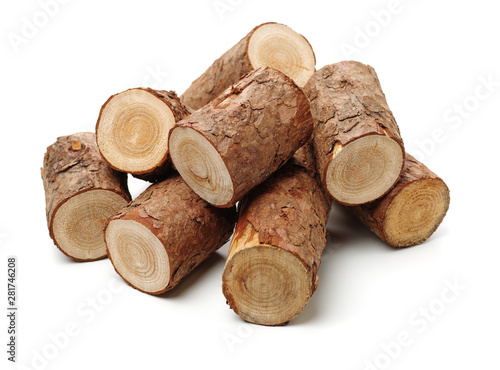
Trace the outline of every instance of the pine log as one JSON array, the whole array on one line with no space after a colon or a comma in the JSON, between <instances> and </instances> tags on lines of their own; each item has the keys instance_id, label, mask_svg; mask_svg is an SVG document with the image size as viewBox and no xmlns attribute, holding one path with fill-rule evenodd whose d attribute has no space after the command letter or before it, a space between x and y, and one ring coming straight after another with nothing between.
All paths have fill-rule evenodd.
<instances>
[{"instance_id":1,"label":"pine log","mask_svg":"<svg viewBox=\"0 0 500 370\"><path fill-rule=\"evenodd\" d=\"M398 180L402 171L404 162L404 147L396 121L388 106L377 76L373 68L358 62L348 61L326 66L316 72L303 89L311 102L311 112L315 120L314 146L318 169L322 184L333 198L344 205L357 205L370 202L386 194Z\"/></svg>"},{"instance_id":2,"label":"pine log","mask_svg":"<svg viewBox=\"0 0 500 370\"><path fill-rule=\"evenodd\" d=\"M250 190L262 182L291 158L295 151L309 139L313 128L308 99L292 80L279 71L269 68L253 70L248 75L208 104L177 124L170 134L169 147L171 158L176 168L189 186L201 197L213 205L220 207L231 207Z\"/></svg>"},{"instance_id":3,"label":"pine log","mask_svg":"<svg viewBox=\"0 0 500 370\"><path fill-rule=\"evenodd\" d=\"M393 247L405 247L420 244L429 238L435 231L441 223L448 209L450 200L449 190L444 181L425 166L406 152L405 166L401 178L388 194L372 203L347 208L363 223L382 240Z\"/></svg>"},{"instance_id":4,"label":"pine log","mask_svg":"<svg viewBox=\"0 0 500 370\"><path fill-rule=\"evenodd\" d=\"M131 199L127 186L127 179L126 174L118 172L109 167L100 154L96 142L95 133L78 133L69 136L59 137L55 143L47 148L41 173L45 191L46 207L46 215L49 233L55 244L64 254L78 261L92 261L103 258L107 255L103 232L106 221L128 203Z\"/></svg>"},{"instance_id":5,"label":"pine log","mask_svg":"<svg viewBox=\"0 0 500 370\"><path fill-rule=\"evenodd\" d=\"M105 231L105 237L110 259L119 275L131 286L143 292L151 294L160 294L175 287L190 272L219 248L230 238L236 219L236 208L219 209L211 206L201 199L189 188L178 174L173 174L166 179L153 184L125 208L108 222Z\"/></svg>"},{"instance_id":6,"label":"pine log","mask_svg":"<svg viewBox=\"0 0 500 370\"><path fill-rule=\"evenodd\" d=\"M135 177L152 182L160 180L168 176L171 163L168 153L168 136L171 129L178 121L188 116L191 112L180 101L175 92L171 91L154 90L149 88L134 88L111 96L102 107L99 116L96 127L97 142L102 155L111 167L119 171L130 173Z\"/></svg>"},{"instance_id":7,"label":"pine log","mask_svg":"<svg viewBox=\"0 0 500 370\"><path fill-rule=\"evenodd\" d=\"M304 37L285 25L274 23L265 23L256 27L247 35L218 59L197 79L190 86L181 97L182 102L193 109L198 109L210 102L230 86L237 83L240 78L254 69L265 67L269 67L279 70L294 80L299 87L303 87L315 70L315 55L309 43Z\"/></svg>"},{"instance_id":8,"label":"pine log","mask_svg":"<svg viewBox=\"0 0 500 370\"><path fill-rule=\"evenodd\" d=\"M264 325L284 325L302 312L318 285L318 272L322 252L326 245L326 226L331 206L331 198L325 193L302 157L291 161L266 181L250 192L240 204L239 217L223 273L223 292L231 308L246 321Z\"/></svg>"}]
</instances>

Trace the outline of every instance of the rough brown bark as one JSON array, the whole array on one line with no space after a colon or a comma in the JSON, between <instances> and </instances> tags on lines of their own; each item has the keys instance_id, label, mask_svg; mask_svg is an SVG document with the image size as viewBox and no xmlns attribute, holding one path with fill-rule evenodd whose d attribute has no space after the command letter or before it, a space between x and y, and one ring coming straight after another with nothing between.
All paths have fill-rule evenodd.
<instances>
[{"instance_id":1,"label":"rough brown bark","mask_svg":"<svg viewBox=\"0 0 500 370\"><path fill-rule=\"evenodd\" d=\"M159 294L171 289L197 266L223 245L230 238L236 219L236 208L219 209L211 206L199 197L189 188L178 174L174 174L164 181L153 184L118 214L108 221L105 232L109 256L116 270L128 284L141 291L153 294ZM149 232L157 245L164 249L166 258L162 259L146 240ZM165 262L168 266L164 273L169 276L155 276ZM118 221L127 221L124 227L113 229ZM137 232L131 227L136 223L145 226ZM163 278L164 284L157 285Z\"/></svg>"},{"instance_id":2,"label":"rough brown bark","mask_svg":"<svg viewBox=\"0 0 500 370\"><path fill-rule=\"evenodd\" d=\"M191 114L191 109L183 104L181 103L180 99L175 91L156 90L149 88L144 88L144 90L150 92L160 99L166 104L167 104L172 111L176 121L179 121Z\"/></svg>"},{"instance_id":3,"label":"rough brown bark","mask_svg":"<svg viewBox=\"0 0 500 370\"><path fill-rule=\"evenodd\" d=\"M107 190L115 193L123 199L126 204L131 200L127 185L127 179L126 174L118 172L109 167L100 154L96 142L95 133L78 133L72 135L59 137L55 143L47 148L41 173L45 191L46 207L46 217L50 236L58 248L65 254L77 260L84 261L89 259L70 255L65 245L61 245L54 234L53 227L54 217L62 205L72 198L85 192L100 190ZM102 233L106 220L99 221ZM104 235L99 238L104 242ZM106 257L105 253L98 258ZM92 213L87 217L93 217Z\"/></svg>"},{"instance_id":4,"label":"rough brown bark","mask_svg":"<svg viewBox=\"0 0 500 370\"><path fill-rule=\"evenodd\" d=\"M393 247L401 247L412 246L423 242L432 235L442 221L449 207L449 190L444 181L422 164L406 152L405 166L403 173L399 181L391 191L383 197L369 204L351 207L347 207L355 216L382 240Z\"/></svg>"},{"instance_id":5,"label":"rough brown bark","mask_svg":"<svg viewBox=\"0 0 500 370\"><path fill-rule=\"evenodd\" d=\"M137 178L152 182L159 181L167 177L171 169L171 163L168 151L168 137L164 139L165 145L158 144L153 150L162 152L156 163L150 164L138 170L130 170L125 166L116 164L116 160L110 159L110 154L114 156L118 152L115 147L107 150L105 146L109 146L111 141L115 142L119 136L131 136L135 133L126 132L120 135L118 131L112 135L102 135L101 120L104 112L111 101L120 95L135 91L143 91L149 93L153 97L164 104L167 109L173 114L173 122L162 121L158 118L159 124L168 125L166 128L167 133L175 123L187 117L192 112L189 108L183 105L174 91L156 90L149 88L133 88L111 96L102 106L96 126L97 142L103 156L110 166L118 171L130 173ZM120 128L134 120L143 122L154 118L154 112L146 106L141 107L141 110L133 111L138 101L128 101L118 108L114 115L114 120L123 120L116 124L116 130L120 130ZM118 148L125 150L134 150L134 145L129 143L123 148ZM136 157L137 161L141 159L141 153L137 153ZM142 129L143 134L147 133L148 129ZM145 110L148 115L143 115ZM155 139L152 136L151 142Z\"/></svg>"},{"instance_id":6,"label":"rough brown bark","mask_svg":"<svg viewBox=\"0 0 500 370\"><path fill-rule=\"evenodd\" d=\"M331 199L323 190L310 170L309 164L303 160L307 156L307 150L301 150L299 158L290 162L266 181L250 192L240 204L239 218L231 244L227 261L223 274L223 292L231 308L244 319L254 323L266 325L283 325L300 314L317 287L318 281L317 273L319 268L322 252L326 244L326 226L331 206Z\"/></svg>"},{"instance_id":7,"label":"rough brown bark","mask_svg":"<svg viewBox=\"0 0 500 370\"><path fill-rule=\"evenodd\" d=\"M240 78L260 66L254 66L250 60L248 51L250 41L255 32L260 28L267 25L278 25L277 23L269 22L260 25L256 27L247 35L218 59L199 77L190 86L181 96L181 101L186 105L196 110L207 104L219 95L230 86L238 82ZM314 60L310 73L314 72L314 63L315 65L314 53L308 42L302 35L296 34L298 38L302 38L305 45L309 47L312 57ZM275 68L285 73L286 66L276 62L276 65L266 65L266 66ZM281 43L282 48L281 53L286 53L286 43ZM308 68L305 66L301 66L303 69ZM279 26L286 27L284 25Z\"/></svg>"},{"instance_id":8,"label":"rough brown bark","mask_svg":"<svg viewBox=\"0 0 500 370\"><path fill-rule=\"evenodd\" d=\"M386 163L398 162L393 171L390 183L385 184L384 189L379 189L376 195L381 196L393 186L401 173L404 160L404 148L399 129L391 111L388 106L377 76L373 68L358 62L347 61L326 66L316 72L305 86L304 90L311 103L311 112L315 120L314 146L319 174L324 186L338 202L348 205L357 205L357 194L350 197L337 190L333 193L332 184L343 179L334 180L328 176L329 167L335 165L334 161L349 145L366 136L373 135L394 140L400 148L391 154ZM374 142L373 148L365 148L360 151L365 152L366 158L354 152L347 162L351 163L344 177L354 177L359 175L363 165L377 169L376 161L379 143ZM388 174L379 174L380 180L387 178ZM363 204L377 198L365 200L360 200ZM367 175L375 177L376 173L367 173ZM379 181L373 180L373 184L379 184ZM371 191L367 188L361 191Z\"/></svg>"},{"instance_id":9,"label":"rough brown bark","mask_svg":"<svg viewBox=\"0 0 500 370\"><path fill-rule=\"evenodd\" d=\"M306 170L309 175L317 178L316 161L315 157L313 144L312 140L310 140L298 149L290 160L290 163L295 166L299 166Z\"/></svg>"},{"instance_id":10,"label":"rough brown bark","mask_svg":"<svg viewBox=\"0 0 500 370\"><path fill-rule=\"evenodd\" d=\"M253 71L239 82L204 107L178 123L170 135L170 151L174 165L191 188L210 203L220 207L232 206L251 189L262 182L291 158L295 151L309 139L313 128L308 99L292 80L277 70L266 68ZM217 151L211 157L204 150L195 155L194 148L206 142ZM228 185L224 189L220 189L219 178L223 178ZM197 169L190 167L195 162L199 164ZM227 190L227 196L219 196ZM189 135L189 146L185 137ZM214 163L221 163L217 167Z\"/></svg>"}]
</instances>

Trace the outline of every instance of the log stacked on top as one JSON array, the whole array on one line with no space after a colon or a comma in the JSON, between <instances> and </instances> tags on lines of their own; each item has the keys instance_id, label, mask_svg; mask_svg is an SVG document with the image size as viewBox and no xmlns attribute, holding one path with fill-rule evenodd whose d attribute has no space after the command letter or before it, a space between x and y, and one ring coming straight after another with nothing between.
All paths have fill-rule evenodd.
<instances>
[{"instance_id":1,"label":"log stacked on top","mask_svg":"<svg viewBox=\"0 0 500 370\"><path fill-rule=\"evenodd\" d=\"M348 209L383 241L395 248L416 245L428 239L443 220L449 205L449 189L440 178L406 152L397 123L389 107L374 68L358 62L347 61L326 66L315 72L315 54L305 38L286 26L275 23L266 23L257 27L210 66L179 99L174 92L137 87L111 96L101 109L96 127L97 138L92 132L61 137L47 149L42 174L45 191L49 233L60 250L77 261L90 261L109 256L116 271L130 285L148 294L159 294L173 288L197 266L224 244L235 229L222 277L222 289L230 307L245 320L262 325L283 325L299 315L317 288L321 255L326 243L326 225L333 200ZM154 183L132 202L126 183L126 173Z\"/></svg>"},{"instance_id":2,"label":"log stacked on top","mask_svg":"<svg viewBox=\"0 0 500 370\"><path fill-rule=\"evenodd\" d=\"M373 68L358 62L341 62L326 66L315 73L304 88L311 102L311 110L316 122L313 144L316 155L318 172L324 187L335 200L344 205L357 205L370 202L383 196L398 180L402 172L405 152L398 126L388 106L377 76Z\"/></svg>"},{"instance_id":3,"label":"log stacked on top","mask_svg":"<svg viewBox=\"0 0 500 370\"><path fill-rule=\"evenodd\" d=\"M213 205L220 207L231 207L253 188L265 180L288 161L299 148L309 139L314 127L308 99L299 87L289 78L279 71L268 68L261 68L251 72L236 84L227 89L218 97L183 120L171 131L169 145L173 164L190 187L199 195Z\"/></svg>"}]
</instances>

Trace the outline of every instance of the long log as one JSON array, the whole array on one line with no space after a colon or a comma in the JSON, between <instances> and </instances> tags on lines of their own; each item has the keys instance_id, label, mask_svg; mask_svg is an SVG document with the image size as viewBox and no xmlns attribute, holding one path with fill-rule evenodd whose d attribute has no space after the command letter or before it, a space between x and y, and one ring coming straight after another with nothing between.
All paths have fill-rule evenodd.
<instances>
[{"instance_id":1,"label":"long log","mask_svg":"<svg viewBox=\"0 0 500 370\"><path fill-rule=\"evenodd\" d=\"M314 146L319 174L324 187L336 201L346 205L357 205L370 202L386 194L398 180L403 168L404 160L404 147L396 121L388 106L377 76L373 68L358 62L348 61L326 66L316 72L303 89L311 102L311 112L315 120Z\"/></svg>"},{"instance_id":2,"label":"long log","mask_svg":"<svg viewBox=\"0 0 500 370\"><path fill-rule=\"evenodd\" d=\"M326 225L331 205L331 201L317 181L309 166L310 162L304 160L307 155L300 158L295 158L265 182L250 192L240 204L239 217L223 273L223 292L231 308L246 321L264 325L284 325L301 313L318 285L318 272L322 252L326 245Z\"/></svg>"},{"instance_id":3,"label":"long log","mask_svg":"<svg viewBox=\"0 0 500 370\"><path fill-rule=\"evenodd\" d=\"M109 221L105 230L105 236L110 259L118 273L128 284L141 291L151 294L160 294L175 287L190 272L219 248L230 238L236 219L236 208L220 209L210 206L190 189L178 174L173 174L166 179L152 185Z\"/></svg>"},{"instance_id":4,"label":"long log","mask_svg":"<svg viewBox=\"0 0 500 370\"><path fill-rule=\"evenodd\" d=\"M256 27L247 35L218 59L199 77L194 81L181 97L181 101L188 106L196 110L207 104L230 86L237 83L240 78L254 69L265 67L269 67L279 70L294 80L298 86L303 87L315 70L315 58L313 50L307 40L301 35L284 25L276 23L265 23Z\"/></svg>"},{"instance_id":5,"label":"long log","mask_svg":"<svg viewBox=\"0 0 500 370\"><path fill-rule=\"evenodd\" d=\"M170 134L169 149L172 160L176 168L187 183L199 196L218 207L231 207L250 190L262 182L291 158L295 151L309 139L313 128L308 99L292 80L279 71L269 68L253 70L248 75L208 104L177 124Z\"/></svg>"}]
</instances>

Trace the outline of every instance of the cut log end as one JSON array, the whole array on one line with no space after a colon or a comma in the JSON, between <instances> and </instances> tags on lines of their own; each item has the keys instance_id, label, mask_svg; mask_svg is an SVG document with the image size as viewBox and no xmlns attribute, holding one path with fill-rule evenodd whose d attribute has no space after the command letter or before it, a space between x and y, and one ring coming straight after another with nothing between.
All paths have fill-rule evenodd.
<instances>
[{"instance_id":1,"label":"cut log end","mask_svg":"<svg viewBox=\"0 0 500 370\"><path fill-rule=\"evenodd\" d=\"M169 258L164 246L158 238L145 226L133 220L122 220L119 219L110 221L106 229L106 241L110 259L111 259L116 270L125 281L134 287L144 292L154 294L158 294L165 291L170 281L170 269Z\"/></svg>"},{"instance_id":2,"label":"cut log end","mask_svg":"<svg viewBox=\"0 0 500 370\"><path fill-rule=\"evenodd\" d=\"M252 66L256 69L262 67L270 67L278 70L294 80L299 87L303 87L315 71L315 58L314 53L310 45L305 38L285 25L271 23L260 26L253 32L248 45L248 57Z\"/></svg>"},{"instance_id":3,"label":"cut log end","mask_svg":"<svg viewBox=\"0 0 500 370\"><path fill-rule=\"evenodd\" d=\"M103 231L105 224L109 218L115 214L128 203L128 200L113 191L107 190L97 189L83 192L71 197L58 208L53 218L52 225L52 232L57 246L67 255L79 261L91 261L106 257L107 254Z\"/></svg>"},{"instance_id":4,"label":"cut log end","mask_svg":"<svg viewBox=\"0 0 500 370\"><path fill-rule=\"evenodd\" d=\"M168 154L168 133L175 123L175 119L171 109L160 99L152 93L146 90L138 88L129 90L115 95L109 99L107 103L102 108L97 127L97 142L101 153L108 163L117 170L134 174L148 173L165 162Z\"/></svg>"},{"instance_id":5,"label":"cut log end","mask_svg":"<svg viewBox=\"0 0 500 370\"><path fill-rule=\"evenodd\" d=\"M246 321L258 324L272 326L285 324L300 314L306 305L313 292L311 290L311 277L302 262L290 252L270 245L261 244L250 248L246 248L234 254L229 260L225 267L223 274L223 284L224 294L233 310Z\"/></svg>"},{"instance_id":6,"label":"cut log end","mask_svg":"<svg viewBox=\"0 0 500 370\"><path fill-rule=\"evenodd\" d=\"M442 221L448 209L450 200L449 191L445 183L440 179L422 179L411 183L402 190L393 200L387 210L384 226L384 234L389 244L395 247L413 246L421 243L431 236Z\"/></svg>"},{"instance_id":7,"label":"cut log end","mask_svg":"<svg viewBox=\"0 0 500 370\"><path fill-rule=\"evenodd\" d=\"M351 205L357 205L370 202L383 196L397 181L402 171L404 160L404 152L397 141L387 136L381 135L368 135L353 141L343 147L337 143L333 150L333 156L326 170L326 186L332 197L342 204Z\"/></svg>"},{"instance_id":8,"label":"cut log end","mask_svg":"<svg viewBox=\"0 0 500 370\"><path fill-rule=\"evenodd\" d=\"M171 132L169 145L172 161L177 170L192 190L208 202L216 206L225 206L232 200L234 192L232 179L226 166L221 156L215 148L203 135L188 127L177 127Z\"/></svg>"}]
</instances>

